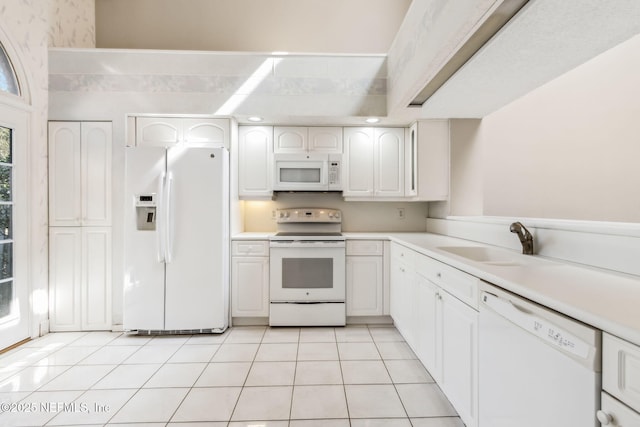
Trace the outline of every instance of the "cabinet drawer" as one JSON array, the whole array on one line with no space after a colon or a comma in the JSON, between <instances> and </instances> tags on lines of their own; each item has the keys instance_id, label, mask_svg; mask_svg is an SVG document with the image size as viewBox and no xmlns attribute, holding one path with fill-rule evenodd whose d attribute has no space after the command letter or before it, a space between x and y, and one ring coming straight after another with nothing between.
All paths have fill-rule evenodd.
<instances>
[{"instance_id":1,"label":"cabinet drawer","mask_svg":"<svg viewBox=\"0 0 640 427\"><path fill-rule=\"evenodd\" d=\"M232 241L232 256L269 256L269 241Z\"/></svg>"},{"instance_id":2,"label":"cabinet drawer","mask_svg":"<svg viewBox=\"0 0 640 427\"><path fill-rule=\"evenodd\" d=\"M612 395L630 406L637 411L640 411L640 347L623 340L614 336L604 333L603 336L603 389Z\"/></svg>"},{"instance_id":3,"label":"cabinet drawer","mask_svg":"<svg viewBox=\"0 0 640 427\"><path fill-rule=\"evenodd\" d=\"M391 247L390 251L392 259L395 259L409 265L413 266L414 262L417 252L416 252L401 245L395 243L391 243Z\"/></svg>"},{"instance_id":4,"label":"cabinet drawer","mask_svg":"<svg viewBox=\"0 0 640 427\"><path fill-rule=\"evenodd\" d=\"M359 256L383 256L383 241L377 240L347 240L346 245L346 255Z\"/></svg>"},{"instance_id":5,"label":"cabinet drawer","mask_svg":"<svg viewBox=\"0 0 640 427\"><path fill-rule=\"evenodd\" d=\"M479 279L473 276L424 255L418 255L416 259L416 269L417 273L428 279L468 305L478 310L478 293Z\"/></svg>"},{"instance_id":6,"label":"cabinet drawer","mask_svg":"<svg viewBox=\"0 0 640 427\"><path fill-rule=\"evenodd\" d=\"M602 393L601 406L601 412L609 416L611 420L608 424L601 424L615 427L640 426L640 414L610 396L606 393Z\"/></svg>"}]
</instances>

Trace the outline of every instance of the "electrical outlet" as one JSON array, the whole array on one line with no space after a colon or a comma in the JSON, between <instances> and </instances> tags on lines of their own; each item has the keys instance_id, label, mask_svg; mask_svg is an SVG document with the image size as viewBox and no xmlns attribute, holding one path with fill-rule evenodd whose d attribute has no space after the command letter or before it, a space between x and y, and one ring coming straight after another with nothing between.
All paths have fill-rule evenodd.
<instances>
[{"instance_id":1,"label":"electrical outlet","mask_svg":"<svg viewBox=\"0 0 640 427\"><path fill-rule=\"evenodd\" d=\"M397 208L397 219L404 220L405 218L405 209L403 208Z\"/></svg>"}]
</instances>

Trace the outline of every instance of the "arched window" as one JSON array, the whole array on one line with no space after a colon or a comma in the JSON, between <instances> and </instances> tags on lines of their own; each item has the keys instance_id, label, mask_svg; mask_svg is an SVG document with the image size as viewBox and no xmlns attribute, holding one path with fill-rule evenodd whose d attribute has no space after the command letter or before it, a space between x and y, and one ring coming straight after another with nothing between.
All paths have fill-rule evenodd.
<instances>
[{"instance_id":1,"label":"arched window","mask_svg":"<svg viewBox=\"0 0 640 427\"><path fill-rule=\"evenodd\" d=\"M3 46L0 43L0 91L10 93L15 95L20 96L20 90L15 72L10 60L9 59Z\"/></svg>"}]
</instances>

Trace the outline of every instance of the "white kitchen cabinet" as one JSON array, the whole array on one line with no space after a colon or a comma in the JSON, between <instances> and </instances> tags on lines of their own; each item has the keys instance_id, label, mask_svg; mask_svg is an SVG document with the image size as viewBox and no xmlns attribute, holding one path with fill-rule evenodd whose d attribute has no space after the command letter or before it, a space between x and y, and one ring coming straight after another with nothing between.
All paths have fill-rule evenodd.
<instances>
[{"instance_id":1,"label":"white kitchen cabinet","mask_svg":"<svg viewBox=\"0 0 640 427\"><path fill-rule=\"evenodd\" d=\"M274 129L274 153L302 153L307 152L338 153L342 153L342 142L343 140L341 127L284 127L276 126Z\"/></svg>"},{"instance_id":2,"label":"white kitchen cabinet","mask_svg":"<svg viewBox=\"0 0 640 427\"><path fill-rule=\"evenodd\" d=\"M368 198L374 196L374 143L373 128L351 127L344 129L343 186L343 197L363 197Z\"/></svg>"},{"instance_id":3,"label":"white kitchen cabinet","mask_svg":"<svg viewBox=\"0 0 640 427\"><path fill-rule=\"evenodd\" d=\"M50 227L49 276L50 331L110 330L112 326L111 315L111 227Z\"/></svg>"},{"instance_id":4,"label":"white kitchen cabinet","mask_svg":"<svg viewBox=\"0 0 640 427\"><path fill-rule=\"evenodd\" d=\"M415 298L413 300L415 316L415 350L416 354L425 367L437 383L441 381L442 352L440 345L441 345L442 313L440 299L440 288L419 274L415 276L416 286Z\"/></svg>"},{"instance_id":5,"label":"white kitchen cabinet","mask_svg":"<svg viewBox=\"0 0 640 427\"><path fill-rule=\"evenodd\" d=\"M181 144L186 144L193 147L198 147L225 144L229 142L229 131L230 127L228 119L210 118L162 117L135 117L135 137L137 146L160 146L164 147Z\"/></svg>"},{"instance_id":6,"label":"white kitchen cabinet","mask_svg":"<svg viewBox=\"0 0 640 427\"><path fill-rule=\"evenodd\" d=\"M416 326L414 316L415 311L413 302L415 297L415 271L414 262L415 252L400 245L392 243L391 248L391 268L390 305L390 314L393 319L395 327L403 336L409 345L415 350L415 334Z\"/></svg>"},{"instance_id":7,"label":"white kitchen cabinet","mask_svg":"<svg viewBox=\"0 0 640 427\"><path fill-rule=\"evenodd\" d=\"M598 412L597 417L602 426L617 427L631 427L640 426L640 414L606 393L602 393L601 398L601 410Z\"/></svg>"},{"instance_id":8,"label":"white kitchen cabinet","mask_svg":"<svg viewBox=\"0 0 640 427\"><path fill-rule=\"evenodd\" d=\"M271 199L273 196L273 187L272 183L273 169L273 128L268 126L241 126L239 129L238 152L238 194L241 199Z\"/></svg>"},{"instance_id":9,"label":"white kitchen cabinet","mask_svg":"<svg viewBox=\"0 0 640 427\"><path fill-rule=\"evenodd\" d=\"M447 200L449 194L450 150L449 120L426 120L415 123L409 128L405 145L405 196L410 197L414 200L425 201Z\"/></svg>"},{"instance_id":10,"label":"white kitchen cabinet","mask_svg":"<svg viewBox=\"0 0 640 427\"><path fill-rule=\"evenodd\" d=\"M602 395L601 408L597 415L598 419L603 425L619 427L636 426L640 424L640 347L629 342L607 333L603 333L602 338L603 342L602 365L602 385L603 391Z\"/></svg>"},{"instance_id":11,"label":"white kitchen cabinet","mask_svg":"<svg viewBox=\"0 0 640 427\"><path fill-rule=\"evenodd\" d=\"M383 315L384 306L383 295L384 278L383 273L383 241L373 240L348 240L346 250L346 306L347 316L376 316Z\"/></svg>"},{"instance_id":12,"label":"white kitchen cabinet","mask_svg":"<svg viewBox=\"0 0 640 427\"><path fill-rule=\"evenodd\" d=\"M232 305L232 317L269 317L269 250L267 241L233 241L232 246L232 256L231 260L232 266Z\"/></svg>"},{"instance_id":13,"label":"white kitchen cabinet","mask_svg":"<svg viewBox=\"0 0 640 427\"><path fill-rule=\"evenodd\" d=\"M374 196L379 197L404 197L404 129L400 128L374 128L374 174L375 178L374 189Z\"/></svg>"},{"instance_id":14,"label":"white kitchen cabinet","mask_svg":"<svg viewBox=\"0 0 640 427\"><path fill-rule=\"evenodd\" d=\"M109 226L111 222L111 185L112 129L111 122L49 122L49 226Z\"/></svg>"},{"instance_id":15,"label":"white kitchen cabinet","mask_svg":"<svg viewBox=\"0 0 640 427\"><path fill-rule=\"evenodd\" d=\"M467 426L478 426L478 327L477 290L471 291L470 287L477 288L477 278L469 275L396 243L391 243L391 315L397 328L410 346L452 403Z\"/></svg>"},{"instance_id":16,"label":"white kitchen cabinet","mask_svg":"<svg viewBox=\"0 0 640 427\"><path fill-rule=\"evenodd\" d=\"M445 394L453 405L467 427L478 426L478 312L441 289L438 294L441 314L441 328L436 347L441 350L441 378L439 384Z\"/></svg>"},{"instance_id":17,"label":"white kitchen cabinet","mask_svg":"<svg viewBox=\"0 0 640 427\"><path fill-rule=\"evenodd\" d=\"M343 151L343 129L340 127L309 127L308 130L309 151L316 152L322 152L332 154L341 154Z\"/></svg>"},{"instance_id":18,"label":"white kitchen cabinet","mask_svg":"<svg viewBox=\"0 0 640 427\"><path fill-rule=\"evenodd\" d=\"M344 129L344 155L343 159L344 171L344 182L343 197L348 198L404 198L404 128L384 128L350 127Z\"/></svg>"}]
</instances>

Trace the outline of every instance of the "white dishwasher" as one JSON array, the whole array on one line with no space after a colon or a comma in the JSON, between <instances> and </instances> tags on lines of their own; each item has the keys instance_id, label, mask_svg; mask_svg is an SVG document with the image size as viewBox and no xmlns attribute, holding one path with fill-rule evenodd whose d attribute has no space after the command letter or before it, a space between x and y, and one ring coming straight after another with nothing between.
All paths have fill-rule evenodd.
<instances>
[{"instance_id":1,"label":"white dishwasher","mask_svg":"<svg viewBox=\"0 0 640 427\"><path fill-rule=\"evenodd\" d=\"M595 414L600 406L601 376L601 332L591 327L489 284L482 282L479 312L479 427L589 427L600 426Z\"/></svg>"}]
</instances>

